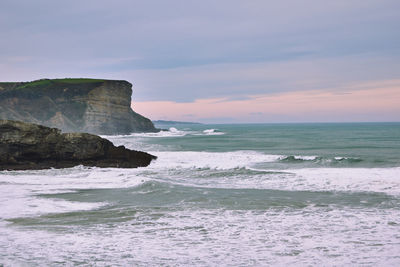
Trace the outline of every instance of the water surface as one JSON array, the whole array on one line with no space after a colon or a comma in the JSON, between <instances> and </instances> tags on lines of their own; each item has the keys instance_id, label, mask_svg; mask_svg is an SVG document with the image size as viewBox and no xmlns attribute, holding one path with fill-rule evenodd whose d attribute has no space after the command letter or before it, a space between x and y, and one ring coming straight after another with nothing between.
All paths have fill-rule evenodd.
<instances>
[{"instance_id":1,"label":"water surface","mask_svg":"<svg viewBox=\"0 0 400 267\"><path fill-rule=\"evenodd\" d=\"M159 158L147 168L125 169L79 167L57 170L0 172L0 265L11 266L76 265L120 266L133 265L235 265L369 265L392 266L400 264L400 123L361 123L357 124L280 124L238 125L176 125L160 133L136 134L125 136L107 136L113 143L156 154Z\"/></svg>"}]
</instances>

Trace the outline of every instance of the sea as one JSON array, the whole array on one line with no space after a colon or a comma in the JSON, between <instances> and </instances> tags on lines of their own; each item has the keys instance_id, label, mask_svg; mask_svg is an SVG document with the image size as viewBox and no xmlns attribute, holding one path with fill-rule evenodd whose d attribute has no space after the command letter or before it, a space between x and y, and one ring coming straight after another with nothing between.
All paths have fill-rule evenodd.
<instances>
[{"instance_id":1,"label":"sea","mask_svg":"<svg viewBox=\"0 0 400 267\"><path fill-rule=\"evenodd\" d=\"M117 136L103 136L117 145L123 145L131 149L146 151L159 157L149 167L134 169L98 168L78 166L73 168L26 171L0 171L0 266L344 266L400 266L400 123L311 123L307 124L234 124L230 125L184 124L162 125L164 130L158 133L139 133Z\"/></svg>"}]
</instances>

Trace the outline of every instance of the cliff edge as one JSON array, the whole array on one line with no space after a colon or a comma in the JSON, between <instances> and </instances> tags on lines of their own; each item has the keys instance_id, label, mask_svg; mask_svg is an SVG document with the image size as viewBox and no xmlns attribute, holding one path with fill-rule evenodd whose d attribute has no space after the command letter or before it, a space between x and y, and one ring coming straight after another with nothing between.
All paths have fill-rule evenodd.
<instances>
[{"instance_id":1,"label":"cliff edge","mask_svg":"<svg viewBox=\"0 0 400 267\"><path fill-rule=\"evenodd\" d=\"M126 81L91 79L44 79L31 82L14 82L0 83L0 119L15 120L39 124L60 129L64 132L83 132L108 135L117 134L129 134L133 132L153 132L157 131L150 120L132 110L131 106L132 84Z\"/></svg>"}]
</instances>

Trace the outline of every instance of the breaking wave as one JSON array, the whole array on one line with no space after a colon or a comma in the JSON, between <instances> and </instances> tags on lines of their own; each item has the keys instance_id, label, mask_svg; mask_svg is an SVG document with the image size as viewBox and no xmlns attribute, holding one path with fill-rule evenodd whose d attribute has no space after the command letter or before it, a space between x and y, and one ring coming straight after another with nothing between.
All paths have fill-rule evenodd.
<instances>
[{"instance_id":1,"label":"breaking wave","mask_svg":"<svg viewBox=\"0 0 400 267\"><path fill-rule=\"evenodd\" d=\"M282 156L279 158L279 162L286 163L310 163L325 164L329 164L333 165L338 164L356 164L364 161L360 158L350 157L332 157L310 156L303 156L291 155L289 156Z\"/></svg>"}]
</instances>

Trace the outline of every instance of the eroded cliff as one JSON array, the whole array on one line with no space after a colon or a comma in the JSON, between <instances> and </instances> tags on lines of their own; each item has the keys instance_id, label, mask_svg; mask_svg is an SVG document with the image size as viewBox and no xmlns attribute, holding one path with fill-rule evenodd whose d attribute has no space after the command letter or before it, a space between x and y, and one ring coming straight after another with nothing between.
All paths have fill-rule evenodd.
<instances>
[{"instance_id":1,"label":"eroded cliff","mask_svg":"<svg viewBox=\"0 0 400 267\"><path fill-rule=\"evenodd\" d=\"M126 81L87 79L44 79L31 82L0 83L0 119L16 120L40 124L51 127L59 128L64 132L85 132L97 134L128 134L134 132L147 132L156 131L152 122L148 119L135 112L131 108L132 85Z\"/></svg>"}]
</instances>

